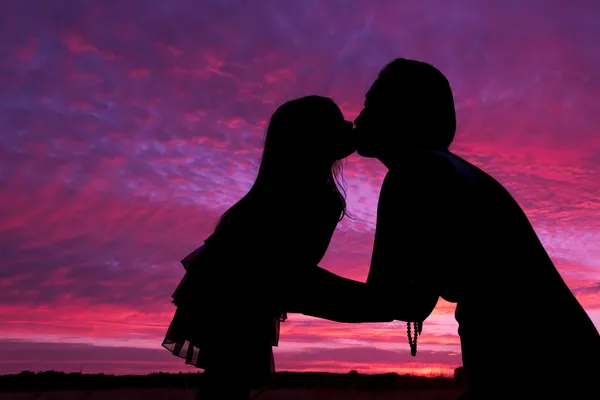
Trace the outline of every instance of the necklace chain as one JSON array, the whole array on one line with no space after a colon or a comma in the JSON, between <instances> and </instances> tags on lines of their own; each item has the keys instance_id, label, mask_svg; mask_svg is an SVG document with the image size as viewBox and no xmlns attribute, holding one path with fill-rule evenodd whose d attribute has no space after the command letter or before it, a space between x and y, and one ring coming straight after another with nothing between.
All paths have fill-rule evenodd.
<instances>
[{"instance_id":1,"label":"necklace chain","mask_svg":"<svg viewBox=\"0 0 600 400\"><path fill-rule=\"evenodd\" d=\"M420 334L421 334L422 330L422 322L413 322L414 338L412 337L411 330L411 322L407 322L407 334L408 340L410 347L412 356L415 357L417 352L417 339Z\"/></svg>"}]
</instances>

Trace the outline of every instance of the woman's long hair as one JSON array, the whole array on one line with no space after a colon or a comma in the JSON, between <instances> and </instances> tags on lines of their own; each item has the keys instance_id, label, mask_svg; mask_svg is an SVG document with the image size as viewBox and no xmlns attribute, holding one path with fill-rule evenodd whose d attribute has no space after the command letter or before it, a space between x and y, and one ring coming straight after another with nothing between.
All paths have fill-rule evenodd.
<instances>
[{"instance_id":1,"label":"woman's long hair","mask_svg":"<svg viewBox=\"0 0 600 400\"><path fill-rule=\"evenodd\" d=\"M295 208L301 206L299 199L305 194L325 188L334 192L340 203L340 221L346 214L345 185L343 181L343 169L341 160L334 159L335 149L338 145L340 128L343 116L336 104L330 99L318 96L307 96L287 102L280 106L273 115L267 128L263 153L257 177L249 192L222 215L216 228L215 233L233 226L235 222L256 212L263 206L275 201L281 211L281 202L286 201L283 205L289 213L293 213Z\"/></svg>"}]
</instances>

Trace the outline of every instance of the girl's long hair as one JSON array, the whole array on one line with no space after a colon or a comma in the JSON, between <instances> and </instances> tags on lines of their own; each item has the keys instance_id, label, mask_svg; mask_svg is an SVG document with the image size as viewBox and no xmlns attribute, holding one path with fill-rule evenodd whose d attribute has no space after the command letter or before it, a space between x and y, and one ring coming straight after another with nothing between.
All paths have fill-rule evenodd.
<instances>
[{"instance_id":1,"label":"girl's long hair","mask_svg":"<svg viewBox=\"0 0 600 400\"><path fill-rule=\"evenodd\" d=\"M335 144L334 121L339 118L343 118L337 105L330 99L318 96L308 96L287 102L278 108L271 118L266 133L263 153L257 177L249 192L222 215L216 228L215 233L225 230L263 207L276 205L280 212L282 207L292 214L295 208L302 205L294 203L304 194L324 186L335 193L340 205L339 222L346 216L346 188L343 179L343 166L341 160L333 160L328 154ZM270 207L269 211L276 211Z\"/></svg>"}]
</instances>

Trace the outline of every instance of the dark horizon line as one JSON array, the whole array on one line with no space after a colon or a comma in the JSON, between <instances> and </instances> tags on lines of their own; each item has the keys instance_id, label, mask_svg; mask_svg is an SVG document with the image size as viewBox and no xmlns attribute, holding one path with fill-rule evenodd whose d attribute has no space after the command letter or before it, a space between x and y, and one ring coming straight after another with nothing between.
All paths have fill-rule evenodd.
<instances>
[{"instance_id":1,"label":"dark horizon line","mask_svg":"<svg viewBox=\"0 0 600 400\"><path fill-rule=\"evenodd\" d=\"M15 376L26 374L31 374L36 375L50 373L69 375L88 376L95 376L134 377L146 377L158 374L169 375L202 375L205 371L189 372L169 372L157 371L144 374L123 374L101 373L65 372L66 371L50 370L40 371L36 372L27 370L24 370L18 373L8 374L1 374L0 378L4 377ZM376 376L386 375L408 376L412 376L420 378L427 378L448 377L443 375L421 375L406 373L402 374L395 372L385 372L375 373L359 372L356 370L350 370L346 372L308 371L278 371L273 374L275 375L288 374L313 374L336 375L353 375ZM458 370L462 370L462 366L454 368L454 373Z\"/></svg>"},{"instance_id":2,"label":"dark horizon line","mask_svg":"<svg viewBox=\"0 0 600 400\"><path fill-rule=\"evenodd\" d=\"M203 372L155 372L145 375L108 375L103 373L93 374L84 374L80 372L45 371L41 372L22 371L18 374L0 376L0 392L31 392L65 390L104 390L142 388L195 388L203 386L206 379ZM362 374L354 370L344 373L320 372L298 372L286 371L276 372L272 377L268 386L271 389L315 389L328 388L364 390L387 390L441 388L463 388L466 383L464 372L457 368L453 377L445 376L420 376L407 374L401 375L394 372L379 374Z\"/></svg>"}]
</instances>

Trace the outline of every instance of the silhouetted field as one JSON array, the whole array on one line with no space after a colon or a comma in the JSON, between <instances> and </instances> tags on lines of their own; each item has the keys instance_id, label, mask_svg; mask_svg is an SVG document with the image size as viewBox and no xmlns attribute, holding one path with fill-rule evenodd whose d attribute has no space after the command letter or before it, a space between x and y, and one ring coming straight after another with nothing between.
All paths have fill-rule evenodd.
<instances>
[{"instance_id":1,"label":"silhouetted field","mask_svg":"<svg viewBox=\"0 0 600 400\"><path fill-rule=\"evenodd\" d=\"M361 391L346 389L281 389L271 390L260 394L256 400L401 400L455 400L463 391L458 389L435 389L413 390L408 391L402 390ZM124 389L85 391L87 390L57 391L0 393L0 400L143 400L193 400L195 393L195 389Z\"/></svg>"},{"instance_id":2,"label":"silhouetted field","mask_svg":"<svg viewBox=\"0 0 600 400\"><path fill-rule=\"evenodd\" d=\"M36 373L26 371L19 374L0 376L0 392L87 391L130 389L163 389L186 392L202 385L204 377L202 373L154 373L147 375L119 375L67 373L52 371ZM315 372L279 372L274 375L269 392L302 391L313 390L338 392L350 390L354 392L389 391L414 391L433 390L440 391L464 389L464 383L459 370L454 378L442 377L423 377L408 375L398 375L393 373L370 375L359 374L355 371L345 374L339 374ZM259 398L274 398L266 393ZM285 398L297 398L286 395Z\"/></svg>"}]
</instances>

